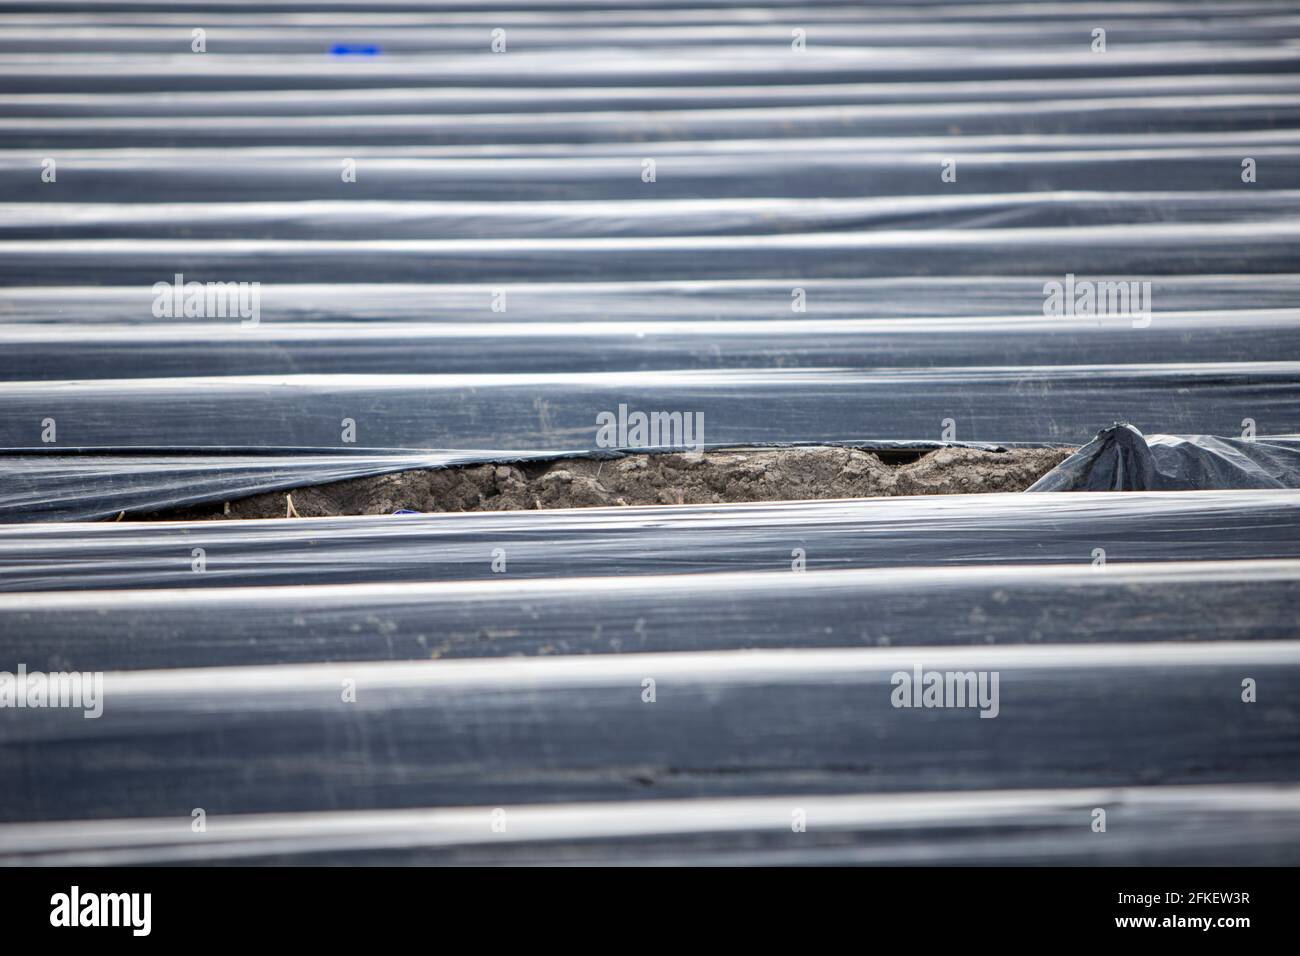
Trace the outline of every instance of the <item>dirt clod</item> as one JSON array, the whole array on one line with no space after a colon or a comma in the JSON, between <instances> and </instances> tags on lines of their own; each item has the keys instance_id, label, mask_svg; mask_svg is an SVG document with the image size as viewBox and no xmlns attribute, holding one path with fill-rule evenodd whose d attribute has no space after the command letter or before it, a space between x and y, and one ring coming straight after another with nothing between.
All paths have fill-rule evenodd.
<instances>
[{"instance_id":1,"label":"dirt clod","mask_svg":"<svg viewBox=\"0 0 1300 956\"><path fill-rule=\"evenodd\" d=\"M944 448L893 464L873 452L841 447L817 446L793 448L733 449L696 453L637 455L617 460L565 459L547 463L495 464L396 473L291 490L294 512L303 517L393 513L401 508L423 512L503 511L625 505L688 504L1022 491L1065 458L1073 449L1015 449L998 453L965 448ZM146 519L231 519L285 517L286 493L277 491L219 505L146 515Z\"/></svg>"}]
</instances>

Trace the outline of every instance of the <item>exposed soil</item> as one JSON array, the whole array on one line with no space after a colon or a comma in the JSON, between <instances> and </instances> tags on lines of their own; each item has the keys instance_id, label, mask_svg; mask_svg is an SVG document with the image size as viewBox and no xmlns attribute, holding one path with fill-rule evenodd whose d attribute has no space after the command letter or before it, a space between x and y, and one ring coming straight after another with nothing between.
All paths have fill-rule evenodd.
<instances>
[{"instance_id":1,"label":"exposed soil","mask_svg":"<svg viewBox=\"0 0 1300 956\"><path fill-rule=\"evenodd\" d=\"M628 505L689 504L1022 491L1070 454L1073 449L1014 449L999 453L965 448L945 448L922 454L877 453L841 447L815 447L716 450L701 454L675 453L635 455L615 460L564 459L551 462L483 465L404 472L259 495L232 502L146 515L144 520L272 518L294 514L305 517L394 513L400 509L428 512L498 511Z\"/></svg>"}]
</instances>

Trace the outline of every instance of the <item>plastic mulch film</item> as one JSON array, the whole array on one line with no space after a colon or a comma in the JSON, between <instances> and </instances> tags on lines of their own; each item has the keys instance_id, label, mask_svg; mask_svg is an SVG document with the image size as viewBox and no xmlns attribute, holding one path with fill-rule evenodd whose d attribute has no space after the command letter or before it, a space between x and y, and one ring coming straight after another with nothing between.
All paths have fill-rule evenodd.
<instances>
[{"instance_id":1,"label":"plastic mulch film","mask_svg":"<svg viewBox=\"0 0 1300 956\"><path fill-rule=\"evenodd\" d=\"M1300 437L1222 438L1204 435L1185 436L1145 435L1130 425L1116 424L1099 432L1093 440L1036 482L1028 491L1130 491L1251 488L1300 488Z\"/></svg>"},{"instance_id":2,"label":"plastic mulch film","mask_svg":"<svg viewBox=\"0 0 1300 956\"><path fill-rule=\"evenodd\" d=\"M1086 570L1110 562L1300 558L1300 490L1060 495L984 494L701 506L659 506L538 511L248 521L0 525L0 590L15 591L180 587L204 589L240 586L453 580L460 581L645 574L684 574L740 570L792 570L800 563L809 571L855 568L1060 563ZM201 573L196 571L196 549L202 549Z\"/></svg>"},{"instance_id":3,"label":"plastic mulch film","mask_svg":"<svg viewBox=\"0 0 1300 956\"><path fill-rule=\"evenodd\" d=\"M1300 860L1300 789L1293 785L1231 785L1036 790L769 796L679 800L639 800L512 806L506 831L491 831L492 807L223 815L210 821L203 841L177 829L175 818L88 820L0 825L0 864L62 866L218 863L248 865L489 865L493 864L592 865L633 860L641 865L817 864L822 865L914 865L919 861L947 864L1032 865L1076 863L1080 858L1116 865L1296 865ZM1106 804L1112 825L1125 827L1126 840L1100 840L1073 820L1080 806ZM790 807L798 807L822 825L792 833ZM986 840L952 840L953 823L977 828Z\"/></svg>"},{"instance_id":4,"label":"plastic mulch film","mask_svg":"<svg viewBox=\"0 0 1300 956\"><path fill-rule=\"evenodd\" d=\"M561 283L498 290L495 299L506 311L491 315L491 287L382 286L377 288L262 285L246 311L254 320L197 321L151 314L159 298L172 311L171 281L156 293L147 286L96 290L30 288L4 292L8 310L0 318L0 382L47 382L66 390L75 381L167 378L177 389L198 388L209 377L331 375L638 373L669 370L855 369L864 370L950 369L954 375L1011 367L1049 374L1054 367L1121 367L1131 364L1216 365L1300 359L1300 282L1291 277L1216 283L1146 275L1135 282L1151 284L1152 316L1044 316L1042 280L962 283L954 280L811 282L795 286L765 282L644 283L631 287Z\"/></svg>"},{"instance_id":5,"label":"plastic mulch film","mask_svg":"<svg viewBox=\"0 0 1300 956\"><path fill-rule=\"evenodd\" d=\"M175 815L197 793L213 794L210 814L260 813L644 799L649 788L661 799L808 793L893 792L1274 782L1300 775L1300 737L1286 705L1269 721L1238 698L1243 673L1284 701L1300 692L1300 641L1211 641L950 647L797 649L256 666L104 673L101 717L87 720L81 709L15 708L0 725L0 758L17 772L0 775L0 804L9 822ZM929 672L972 674L971 699L961 710L894 704L902 689ZM354 690L357 704L341 703L340 687ZM647 690L661 703L647 712Z\"/></svg>"},{"instance_id":6,"label":"plastic mulch film","mask_svg":"<svg viewBox=\"0 0 1300 956\"><path fill-rule=\"evenodd\" d=\"M1300 490L1293 489L1300 419L1300 18L1286 0L1124 3L1097 5L736 0L382 0L315 10L297 0L111 1L0 2L0 665L103 677L85 707L6 707L0 741L0 863L844 863L1300 863L1300 640ZM249 521L79 522L414 468L686 446L622 427L654 412L694 423L698 447L835 443L887 449L1087 445L1036 487L1077 492ZM960 705L926 706L927 674L969 691ZM1098 839L1080 809L1102 805L1120 839ZM192 840L191 807L212 813L204 840ZM509 831L492 832L491 809L506 807ZM795 835L792 804L818 821ZM212 46L195 56L191 19Z\"/></svg>"},{"instance_id":7,"label":"plastic mulch film","mask_svg":"<svg viewBox=\"0 0 1300 956\"><path fill-rule=\"evenodd\" d=\"M654 197L672 200L717 199L826 198L876 196L934 196L940 184L951 194L1024 193L1027 184L1048 191L1120 192L1219 191L1232 187L1244 150L1271 169L1268 190L1300 190L1300 137L1260 116L1256 129L1190 135L1171 132L1152 134L1014 134L955 140L942 135L896 138L783 138L652 144L653 151L674 174L656 178ZM352 148L360 171L355 183L340 183L340 147L239 150L188 148L133 150L127 159L112 150L81 149L67 160L68 185L52 195L31 188L30 169L46 151L35 146L0 157L0 202L144 203L329 201L625 201L646 200L648 185L640 178L647 145L484 146ZM943 150L960 148L962 176L949 185L936 182ZM921 220L919 203L909 211L913 222ZM20 248L17 239L5 240L5 251ZM969 222L969 209L954 209ZM1285 95L1295 103L1294 85Z\"/></svg>"},{"instance_id":8,"label":"plastic mulch film","mask_svg":"<svg viewBox=\"0 0 1300 956\"><path fill-rule=\"evenodd\" d=\"M196 336L220 335L238 327L251 342L284 331L287 324L325 332L418 331L426 324L450 330L473 322L485 336L497 325L510 330L519 323L581 323L595 335L607 324L676 322L728 329L727 321L777 320L817 327L814 320L962 318L987 320L997 329L1008 319L1043 319L1045 277L928 275L897 277L810 279L797 285L804 290L803 312L798 310L789 279L705 280L658 279L642 282L513 282L505 288L469 283L356 284L342 281L318 284L263 283L258 289L259 323L255 327L236 314L190 322L182 315L153 315L156 303L164 313L168 303L152 283L115 286L29 286L5 288L3 327L7 344L20 343L24 334L53 336L60 328L89 333L134 330L142 342L169 334L179 341L181 328ZM1227 314L1234 320L1265 322L1295 313L1300 274L1143 274L1132 279L1151 283L1153 315L1187 319L1190 313ZM1080 340L1085 321L1102 338L1115 327L1134 328L1120 316L1059 316L1051 317ZM1165 323L1154 322L1129 336L1136 348ZM504 311L492 312L494 294L505 290ZM174 276L163 276L164 285L174 284ZM92 366L93 377L107 377Z\"/></svg>"},{"instance_id":9,"label":"plastic mulch film","mask_svg":"<svg viewBox=\"0 0 1300 956\"><path fill-rule=\"evenodd\" d=\"M698 573L667 578L659 574L490 580L197 588L182 580L168 589L134 589L111 594L89 589L0 595L0 660L26 661L32 669L131 670L376 660L678 652L824 647L984 645L1284 640L1293 637L1300 596L1300 559L1113 562L1095 567L1088 561L1027 564L875 567L793 574L792 569ZM211 572L221 574L223 551L213 546Z\"/></svg>"},{"instance_id":10,"label":"plastic mulch film","mask_svg":"<svg viewBox=\"0 0 1300 956\"><path fill-rule=\"evenodd\" d=\"M244 376L0 383L0 445L10 449L39 448L52 426L62 448L130 449L346 448L350 439L363 449L497 450L503 457L519 449L581 453L604 445L631 448L795 442L813 443L952 438L979 442L1086 442L1104 419L1130 421L1156 434L1237 434L1244 418L1254 418L1266 432L1286 433L1300 415L1300 361L861 370L844 368L685 370L641 372ZM649 439L650 414L679 416L656 427L672 441Z\"/></svg>"},{"instance_id":11,"label":"plastic mulch film","mask_svg":"<svg viewBox=\"0 0 1300 956\"><path fill-rule=\"evenodd\" d=\"M784 274L799 278L914 276L932 273L934 262L944 262L946 275L1127 276L1182 270L1189 263L1213 259L1223 272L1279 272L1291 271L1300 257L1300 225L1282 216L1250 216L1248 211L1229 222L1151 222L1085 227L1062 225L1044 228L881 230L735 236L692 235L644 238L346 240L342 239L61 239L0 241L0 283L62 285L74 274L88 284L154 284L179 274L201 282L320 283L341 275L366 283L539 281L554 280L648 281L665 275L680 279L745 279Z\"/></svg>"}]
</instances>

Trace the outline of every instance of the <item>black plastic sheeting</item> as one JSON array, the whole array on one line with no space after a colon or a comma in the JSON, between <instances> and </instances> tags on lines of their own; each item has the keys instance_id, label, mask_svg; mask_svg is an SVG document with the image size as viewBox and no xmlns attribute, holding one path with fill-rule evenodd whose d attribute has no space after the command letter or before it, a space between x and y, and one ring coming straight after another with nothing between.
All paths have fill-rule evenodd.
<instances>
[{"instance_id":1,"label":"black plastic sheeting","mask_svg":"<svg viewBox=\"0 0 1300 956\"><path fill-rule=\"evenodd\" d=\"M1034 484L1028 491L1061 491L1094 490L1128 491L1251 488L1300 488L1300 438L1229 439L1210 436L1144 436L1130 425L1114 425L1098 433L1097 437Z\"/></svg>"},{"instance_id":2,"label":"black plastic sheeting","mask_svg":"<svg viewBox=\"0 0 1300 956\"><path fill-rule=\"evenodd\" d=\"M1240 784L934 793L814 795L577 803L510 807L505 831L491 829L495 807L212 816L201 841L195 840L187 817L0 825L0 864L19 865L353 864L372 865L602 864L622 858L643 865L1058 865L1062 864L1143 865L1295 865L1300 859L1300 794L1296 787ZM1111 832L1123 832L1124 839L1102 839L1078 823L1098 807L1105 807ZM796 812L804 813L809 829L796 833L790 826Z\"/></svg>"},{"instance_id":3,"label":"black plastic sheeting","mask_svg":"<svg viewBox=\"0 0 1300 956\"><path fill-rule=\"evenodd\" d=\"M802 649L256 666L105 673L98 719L69 708L15 708L0 725L0 755L5 765L41 771L0 775L0 805L11 822L188 814L195 805L217 814L563 802L614 799L715 797L786 793L948 791L1061 787L1276 782L1300 774L1300 642L1289 640L969 647ZM907 708L893 706L894 674L929 671L999 675L987 707ZM1267 705L1245 706L1240 698L1243 674L1272 696Z\"/></svg>"},{"instance_id":4,"label":"black plastic sheeting","mask_svg":"<svg viewBox=\"0 0 1300 956\"><path fill-rule=\"evenodd\" d=\"M269 282L320 283L343 273L359 283L496 282L556 280L646 281L665 274L681 279L752 278L784 273L797 279L807 277L923 275L934 271L934 262L949 263L948 273L1048 276L1141 275L1177 270L1180 262L1213 260L1223 271L1272 273L1289 271L1300 258L1300 225L1285 217L1251 218L1229 222L1199 223L1168 222L1093 226L1060 225L1046 228L888 230L736 236L693 235L651 238L298 240L228 239L57 239L0 241L0 282L60 285L72 274L94 284L154 284L180 274L210 282Z\"/></svg>"},{"instance_id":5,"label":"black plastic sheeting","mask_svg":"<svg viewBox=\"0 0 1300 956\"><path fill-rule=\"evenodd\" d=\"M1275 216L1278 203L1294 203L1300 195L1296 190L1271 190L1254 194L1227 190L1187 192L1167 191L1091 191L934 196L678 200L492 202L416 201L334 201L122 205L117 203L31 204L20 206L0 225L0 239L173 239L235 240L254 235L263 240L485 240L507 233L521 239L602 238L649 238L679 236L745 237L782 232L856 233L865 230L988 229L991 237L1017 238L1021 229L1062 226L1087 227L1157 223L1169 217L1188 224L1208 224Z\"/></svg>"},{"instance_id":6,"label":"black plastic sheeting","mask_svg":"<svg viewBox=\"0 0 1300 956\"><path fill-rule=\"evenodd\" d=\"M1286 0L1111 5L724 0L342 0L319 10L293 0L0 2L0 668L104 671L103 712L5 707L0 731L0 863L709 863L1300 863L1300 644L1292 634L1300 602L1300 283L1300 16ZM1035 488L1078 493L230 522L69 523L391 471L594 452L597 414L618 409L703 413L705 446L834 442L889 449L1089 443ZM918 669L999 676L996 720L966 708L894 708L893 676ZM1071 277L1151 284L1150 315L1046 316L1045 284ZM260 283L257 317L159 315L155 286L184 281ZM1087 822L1104 805L1113 831L1099 841ZM494 809L509 815L508 837L487 839ZM206 840L193 840L192 808L210 815ZM209 52L190 53L190 30L203 24ZM508 54L488 48L496 27L509 33ZM807 811L808 832L791 834L792 809Z\"/></svg>"},{"instance_id":7,"label":"black plastic sheeting","mask_svg":"<svg viewBox=\"0 0 1300 956\"><path fill-rule=\"evenodd\" d=\"M379 286L347 283L307 285L265 284L260 289L262 320L256 334L274 336L285 324L354 334L391 324L416 332L426 323L453 331L468 315L486 336L496 324L585 322L592 332L618 321L694 323L755 320L802 321L860 319L978 318L998 328L998 318L1042 318L1043 279L1008 276L926 276L908 277L815 279L794 286L805 289L807 313L792 312L790 282L779 279L679 281L661 280L638 283L572 282L512 283L507 288L506 313L490 313L494 286L467 284L398 284ZM156 295L149 286L39 287L5 288L5 334L18 343L22 334L55 334L62 328L108 333L116 327L133 329L147 345L151 333L179 332L181 325L151 315ZM1162 316L1191 318L1183 313L1231 313L1234 322L1293 313L1300 293L1300 274L1146 276ZM214 320L185 326L193 336L222 335L232 323ZM1130 336L1135 346L1164 325L1156 322ZM1100 337L1121 321L1094 322L1092 327ZM1068 318L1060 318L1061 327L1080 332ZM117 361L131 362L124 353Z\"/></svg>"},{"instance_id":8,"label":"black plastic sheeting","mask_svg":"<svg viewBox=\"0 0 1300 956\"><path fill-rule=\"evenodd\" d=\"M944 194L1023 193L1027 186L1047 191L1112 191L1119 182L1125 191L1224 190L1239 182L1243 155L1267 165L1269 182L1256 184L1260 191L1300 189L1300 138L1292 130L1272 130L1263 119L1249 132L1144 135L1068 133L975 137L968 141L939 136L727 140L719 142L593 145L394 147L377 152L349 145L282 150L260 147L236 153L215 149L153 148L127 152L79 149L66 160L66 181L53 196L32 186L32 173L47 150L29 148L0 158L0 201L117 203L260 202L328 200L447 201L645 201L650 185L641 181L641 159L659 156L672 174L656 178L654 197L688 200L705 195L722 199L823 198L908 195L935 196L941 161L960 148L959 179ZM340 182L341 158L358 159L357 182ZM1054 122L1067 127L1077 110L1067 100ZM1237 232L1232 243L1240 252L1251 247L1249 234ZM1171 272L1181 271L1168 254L1161 260L1150 250ZM41 284L54 282L47 269ZM22 248L10 239L5 250Z\"/></svg>"},{"instance_id":9,"label":"black plastic sheeting","mask_svg":"<svg viewBox=\"0 0 1300 956\"><path fill-rule=\"evenodd\" d=\"M492 288L262 286L258 327L242 327L239 322L153 319L154 295L148 287L72 294L62 289L28 289L12 295L0 332L0 378L67 384L77 380L172 378L183 389L191 377L270 375L371 375L695 371L780 369L947 370L958 376L996 368L1023 368L1049 375L1059 366L1120 366L1142 362L1178 365L1295 361L1300 355L1300 281L1188 283L1150 275L1153 300L1161 306L1145 329L1124 317L1044 317L1042 280L964 283L930 280L699 283L664 288L652 283L626 288L565 283L504 289L507 312L485 318L494 298ZM807 314L791 313L794 288L804 290ZM1241 297L1256 296L1253 308L1242 308Z\"/></svg>"},{"instance_id":10,"label":"black plastic sheeting","mask_svg":"<svg viewBox=\"0 0 1300 956\"><path fill-rule=\"evenodd\" d=\"M507 591L519 579L654 574L690 575L704 572L792 570L801 550L807 571L860 568L1035 564L1075 565L1085 575L1094 563L1300 558L1300 490L1055 495L989 494L698 506L659 506L515 512L191 522L0 525L0 591L183 588L414 581L496 581ZM503 552L505 571L492 570L497 548ZM196 573L194 549L203 549L203 571Z\"/></svg>"},{"instance_id":11,"label":"black plastic sheeting","mask_svg":"<svg viewBox=\"0 0 1300 956\"><path fill-rule=\"evenodd\" d=\"M491 580L209 588L136 589L107 593L93 590L0 594L0 660L25 660L33 669L154 669L351 661L825 647L1126 643L1161 641L1286 640L1294 637L1296 608L1300 606L1300 559L1160 562L1001 564L977 563L961 566L881 566L798 574L785 570L697 573L669 578L659 574L514 580L506 588ZM1132 595L1141 593L1141 614L1132 613Z\"/></svg>"},{"instance_id":12,"label":"black plastic sheeting","mask_svg":"<svg viewBox=\"0 0 1300 956\"><path fill-rule=\"evenodd\" d=\"M996 443L1084 441L1095 433L1097 419L1151 422L1151 432L1236 434L1245 419L1288 425L1300 419L1300 361L1242 363L1083 365L1047 367L936 368L862 370L834 368L581 373L494 373L455 375L316 375L207 377L0 383L0 442L11 449L39 447L52 418L60 444L70 448L345 448L346 419L352 421L358 449L481 449L506 458L517 452L584 452L598 446L598 415L658 411L703 415L703 439L712 446L761 443L939 439L950 426L956 439ZM1162 404L1156 396L1167 394L1178 398Z\"/></svg>"}]
</instances>

